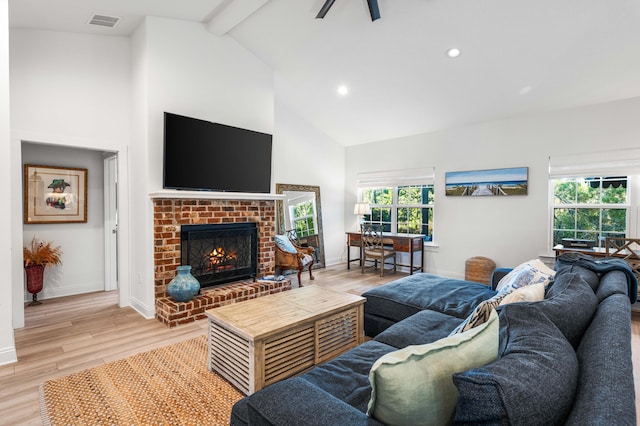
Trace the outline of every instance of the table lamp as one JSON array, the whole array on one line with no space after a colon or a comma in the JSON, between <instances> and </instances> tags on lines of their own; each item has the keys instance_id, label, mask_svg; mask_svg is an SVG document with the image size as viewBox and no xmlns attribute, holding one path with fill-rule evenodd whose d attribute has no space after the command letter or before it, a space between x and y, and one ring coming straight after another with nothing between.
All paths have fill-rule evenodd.
<instances>
[{"instance_id":1,"label":"table lamp","mask_svg":"<svg viewBox=\"0 0 640 426\"><path fill-rule=\"evenodd\" d=\"M364 215L368 215L371 214L371 207L369 203L356 203L354 207L354 209L353 213L357 215L360 219L361 224L364 220Z\"/></svg>"}]
</instances>

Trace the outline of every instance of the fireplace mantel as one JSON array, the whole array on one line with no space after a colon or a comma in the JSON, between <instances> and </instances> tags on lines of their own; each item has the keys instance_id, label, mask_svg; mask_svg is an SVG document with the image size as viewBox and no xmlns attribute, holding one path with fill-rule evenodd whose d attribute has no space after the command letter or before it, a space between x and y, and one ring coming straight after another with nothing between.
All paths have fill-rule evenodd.
<instances>
[{"instance_id":1,"label":"fireplace mantel","mask_svg":"<svg viewBox=\"0 0 640 426\"><path fill-rule=\"evenodd\" d=\"M150 192L148 196L152 199L186 199L219 200L281 200L285 199L285 194L265 193L226 192L202 191L172 190L166 189Z\"/></svg>"}]
</instances>

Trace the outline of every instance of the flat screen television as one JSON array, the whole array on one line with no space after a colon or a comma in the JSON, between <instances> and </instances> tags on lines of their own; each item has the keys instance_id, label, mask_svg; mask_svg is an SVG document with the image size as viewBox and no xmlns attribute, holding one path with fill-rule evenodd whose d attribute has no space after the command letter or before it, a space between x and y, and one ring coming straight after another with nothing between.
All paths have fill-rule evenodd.
<instances>
[{"instance_id":1,"label":"flat screen television","mask_svg":"<svg viewBox=\"0 0 640 426\"><path fill-rule=\"evenodd\" d=\"M164 112L164 121L163 187L169 189L265 193L270 193L271 180L272 135L166 112Z\"/></svg>"}]
</instances>

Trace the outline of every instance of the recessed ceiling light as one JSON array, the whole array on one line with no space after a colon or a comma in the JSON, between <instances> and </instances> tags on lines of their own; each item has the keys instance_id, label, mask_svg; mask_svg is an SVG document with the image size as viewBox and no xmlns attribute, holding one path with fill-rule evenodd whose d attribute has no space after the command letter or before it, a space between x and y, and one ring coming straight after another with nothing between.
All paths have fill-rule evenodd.
<instances>
[{"instance_id":1,"label":"recessed ceiling light","mask_svg":"<svg viewBox=\"0 0 640 426\"><path fill-rule=\"evenodd\" d=\"M458 57L461 53L462 52L458 49L456 48L452 48L447 50L447 56L451 57L449 58L454 58Z\"/></svg>"},{"instance_id":2,"label":"recessed ceiling light","mask_svg":"<svg viewBox=\"0 0 640 426\"><path fill-rule=\"evenodd\" d=\"M345 85L340 85L337 89L338 94L339 94L343 96L347 95L349 91L348 87Z\"/></svg>"}]
</instances>

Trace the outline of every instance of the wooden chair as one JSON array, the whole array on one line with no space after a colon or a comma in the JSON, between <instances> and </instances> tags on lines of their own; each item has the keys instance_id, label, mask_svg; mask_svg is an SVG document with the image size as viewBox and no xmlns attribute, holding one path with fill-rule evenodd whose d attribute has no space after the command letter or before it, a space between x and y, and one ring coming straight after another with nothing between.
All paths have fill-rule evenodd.
<instances>
[{"instance_id":1,"label":"wooden chair","mask_svg":"<svg viewBox=\"0 0 640 426\"><path fill-rule=\"evenodd\" d=\"M638 279L640 280L640 239L635 238L613 237L606 237L605 241L606 257L616 257L624 259L629 265Z\"/></svg>"},{"instance_id":2,"label":"wooden chair","mask_svg":"<svg viewBox=\"0 0 640 426\"><path fill-rule=\"evenodd\" d=\"M312 267L314 263L314 259L313 254L315 250L313 247L303 247L296 245L285 235L277 235L274 237L276 250L275 255L275 268L282 271L289 270L297 270L299 287L302 287L301 280L301 274L304 268L308 266L310 280L314 280L312 273Z\"/></svg>"},{"instance_id":3,"label":"wooden chair","mask_svg":"<svg viewBox=\"0 0 640 426\"><path fill-rule=\"evenodd\" d=\"M380 225L363 224L361 228L361 235L362 269L362 273L364 273L367 260L373 260L375 270L378 266L378 262L380 262L380 276L384 276L385 265L386 259L393 258L394 274L397 270L396 254L395 249L385 246Z\"/></svg>"}]
</instances>

